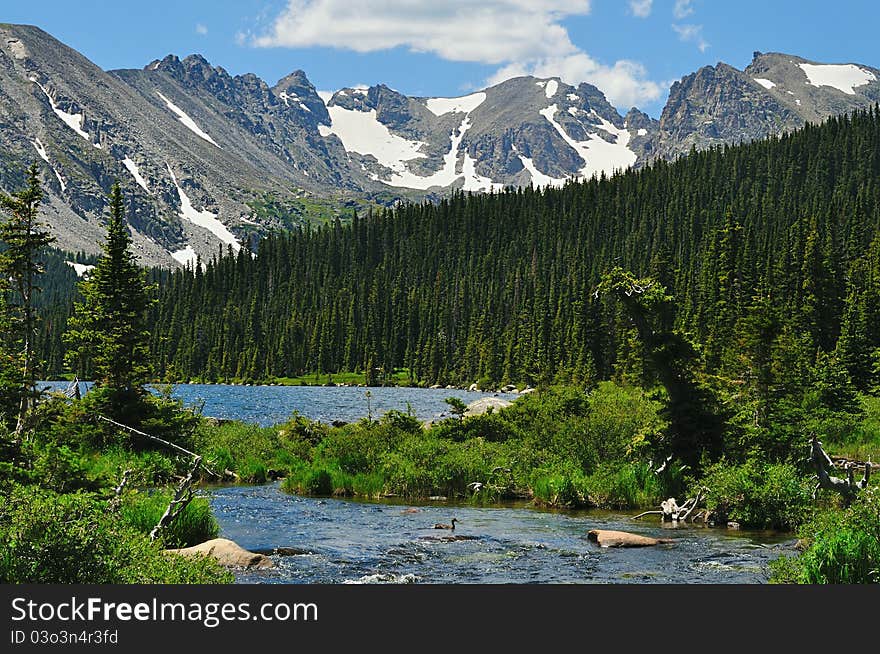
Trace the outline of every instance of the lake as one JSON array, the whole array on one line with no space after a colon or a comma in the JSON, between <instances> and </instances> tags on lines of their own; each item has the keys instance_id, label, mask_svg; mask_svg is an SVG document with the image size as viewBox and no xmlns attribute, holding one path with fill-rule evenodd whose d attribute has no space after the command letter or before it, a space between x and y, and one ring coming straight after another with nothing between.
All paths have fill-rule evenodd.
<instances>
[{"instance_id":1,"label":"lake","mask_svg":"<svg viewBox=\"0 0 880 654\"><path fill-rule=\"evenodd\" d=\"M436 389L396 387L251 386L215 384L178 384L173 386L173 396L183 401L186 406L197 407L203 404L202 414L218 418L238 420L268 426L286 421L295 411L310 419L330 423L336 420L351 422L367 417L370 412L375 419L390 410L410 411L422 421L436 419L448 413L450 407L444 401L452 395L468 403L494 394L452 389ZM69 382L56 382L41 382L39 387L51 390L65 390ZM88 382L80 382L81 393L85 393L92 384ZM516 394L498 394L510 400L517 398Z\"/></svg>"}]
</instances>

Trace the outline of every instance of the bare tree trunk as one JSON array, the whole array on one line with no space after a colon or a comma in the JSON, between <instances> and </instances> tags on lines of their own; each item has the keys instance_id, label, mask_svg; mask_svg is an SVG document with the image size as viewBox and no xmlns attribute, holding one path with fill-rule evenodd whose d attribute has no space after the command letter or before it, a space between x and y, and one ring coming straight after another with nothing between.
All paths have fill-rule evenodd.
<instances>
[{"instance_id":1,"label":"bare tree trunk","mask_svg":"<svg viewBox=\"0 0 880 654\"><path fill-rule=\"evenodd\" d=\"M111 500L108 507L112 511L117 511L121 503L121 496L129 480L130 475L134 471L131 469L126 469L123 473L120 483L115 489L114 496Z\"/></svg>"},{"instance_id":2,"label":"bare tree trunk","mask_svg":"<svg viewBox=\"0 0 880 654\"><path fill-rule=\"evenodd\" d=\"M193 495L192 486L194 482L196 473L201 463L201 456L196 456L193 463L193 466L186 478L182 481L170 503L157 524L151 531L149 536L151 541L156 540L161 534L183 511L192 499Z\"/></svg>"},{"instance_id":3,"label":"bare tree trunk","mask_svg":"<svg viewBox=\"0 0 880 654\"><path fill-rule=\"evenodd\" d=\"M811 452L810 459L816 469L818 482L813 492L813 498L815 499L820 488L836 492L841 495L845 504L850 504L855 498L858 492L867 487L869 483L872 465L869 460L865 465L863 477L860 481L855 482L853 466L850 462L845 465L847 479L842 479L831 475L830 471L833 466L831 459L824 450L821 443L814 434L810 441Z\"/></svg>"}]
</instances>

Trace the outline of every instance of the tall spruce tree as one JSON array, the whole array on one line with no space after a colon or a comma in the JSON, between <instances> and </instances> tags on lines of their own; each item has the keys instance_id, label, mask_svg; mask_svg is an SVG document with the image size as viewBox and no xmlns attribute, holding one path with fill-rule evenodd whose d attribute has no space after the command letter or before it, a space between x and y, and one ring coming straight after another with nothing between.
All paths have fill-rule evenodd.
<instances>
[{"instance_id":1,"label":"tall spruce tree","mask_svg":"<svg viewBox=\"0 0 880 654\"><path fill-rule=\"evenodd\" d=\"M156 287L148 283L145 272L138 267L131 249L131 237L124 216L123 198L118 182L112 188L110 196L110 216L102 255L94 268L78 285L83 301L76 304L65 339L70 347L68 354L71 365L77 370L91 369L96 385L106 389L108 405L106 409L121 418L146 394L143 385L148 379L148 355L149 333L146 327L146 314L153 301L150 297Z\"/></svg>"},{"instance_id":2,"label":"tall spruce tree","mask_svg":"<svg viewBox=\"0 0 880 654\"><path fill-rule=\"evenodd\" d=\"M24 428L30 405L36 395L36 381L39 369L35 346L38 323L38 317L35 304L35 296L40 290L36 279L44 270L39 258L42 252L54 239L38 220L39 207L43 196L38 174L39 168L34 164L27 170L27 185L25 189L10 196L0 192L0 207L10 215L0 223L0 239L7 247L0 255L0 276L9 290L3 309L11 342L6 345L12 350L6 361L11 367L4 376L7 381L17 382L18 390L15 397L18 407L16 434L21 434ZM20 376L14 374L15 366L20 370Z\"/></svg>"}]
</instances>

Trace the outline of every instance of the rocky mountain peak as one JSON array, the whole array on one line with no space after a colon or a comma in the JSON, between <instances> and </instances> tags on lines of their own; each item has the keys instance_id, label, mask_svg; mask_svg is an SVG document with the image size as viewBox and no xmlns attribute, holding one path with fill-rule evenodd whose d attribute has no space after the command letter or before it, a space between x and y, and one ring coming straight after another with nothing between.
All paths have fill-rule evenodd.
<instances>
[{"instance_id":1,"label":"rocky mountain peak","mask_svg":"<svg viewBox=\"0 0 880 654\"><path fill-rule=\"evenodd\" d=\"M323 100L319 96L316 89L303 70L295 70L277 82L275 86L271 89L273 93L284 106L288 108L292 107L294 111L307 112L319 124L330 125L330 118Z\"/></svg>"}]
</instances>

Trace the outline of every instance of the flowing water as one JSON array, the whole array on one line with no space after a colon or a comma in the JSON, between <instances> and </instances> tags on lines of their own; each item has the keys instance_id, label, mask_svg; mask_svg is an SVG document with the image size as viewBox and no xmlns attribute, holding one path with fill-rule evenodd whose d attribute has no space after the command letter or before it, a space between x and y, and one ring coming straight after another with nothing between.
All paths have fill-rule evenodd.
<instances>
[{"instance_id":1,"label":"flowing water","mask_svg":"<svg viewBox=\"0 0 880 654\"><path fill-rule=\"evenodd\" d=\"M207 491L220 527L220 534L248 549L269 551L279 547L294 548L299 554L272 557L278 566L274 570L240 573L237 580L247 583L766 583L769 561L792 551L793 539L785 534L688 527L669 530L650 518L635 523L628 514L595 511L585 512L543 511L522 504L490 508L440 502L415 505L301 497L281 493L277 483L258 487L222 487ZM444 399L453 395L468 403L489 394L447 389L245 386L182 384L173 388L173 395L189 406L201 406L205 415L268 425L285 421L295 411L313 420L351 422L371 414L376 417L389 410L410 411L423 421L438 418L449 411ZM673 544L637 549L601 549L586 539L589 529L610 529L675 539ZM435 522L449 523L452 517L459 519L455 532L432 529ZM50 388L65 390L67 382L47 383Z\"/></svg>"},{"instance_id":2,"label":"flowing water","mask_svg":"<svg viewBox=\"0 0 880 654\"><path fill-rule=\"evenodd\" d=\"M488 508L466 505L380 503L294 496L281 492L276 484L254 487L223 487L209 492L222 537L230 538L246 549L268 551L280 547L294 548L296 555L272 556L276 569L238 573L237 580L246 583L679 583L746 584L767 582L769 561L792 549L792 538L769 532L745 532L693 527L664 528L655 520L633 521L629 515L599 511L581 512L542 511L524 505ZM589 529L610 529L674 539L673 544L637 549L605 549L587 540ZM458 520L455 531L433 529L435 522L449 523L454 516Z\"/></svg>"}]
</instances>

